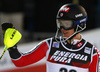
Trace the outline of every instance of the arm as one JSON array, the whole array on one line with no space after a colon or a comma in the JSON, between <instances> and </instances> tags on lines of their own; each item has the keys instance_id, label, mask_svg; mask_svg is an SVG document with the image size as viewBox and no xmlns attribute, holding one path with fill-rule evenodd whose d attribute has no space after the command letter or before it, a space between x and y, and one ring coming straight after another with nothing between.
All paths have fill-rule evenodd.
<instances>
[{"instance_id":1,"label":"arm","mask_svg":"<svg viewBox=\"0 0 100 72\"><path fill-rule=\"evenodd\" d=\"M23 53L25 54L19 52L17 49L17 46L15 44L16 44L16 41L18 38L15 37L15 35L16 34L12 31L13 30L7 31L8 32L10 33L5 33L7 32L5 31L9 29L7 28L12 28L13 29L14 28L13 24L9 23L4 23L0 26L2 27L2 31L4 36L4 40L6 40L7 39L8 42L9 40L7 38L9 38L12 42L13 43L15 43L14 45L16 46L13 47L11 45L11 48L7 48L9 52L11 59L12 57L12 62L17 66L19 67L28 65L36 62L42 59L46 54L46 52L48 48L47 42L45 41L39 44L39 45L35 47L35 50L33 50L27 53ZM9 37L11 36L12 38L12 36L14 37L13 40L10 38ZM13 35L12 32L13 32L15 34Z\"/></svg>"},{"instance_id":2,"label":"arm","mask_svg":"<svg viewBox=\"0 0 100 72\"><path fill-rule=\"evenodd\" d=\"M35 50L33 50L27 53L23 53L25 54L19 52L17 49L17 47L13 48L11 48L8 50L10 55L12 59L12 62L16 65L14 66L20 67L28 65L36 62L40 60L46 56L46 51L48 50L48 46L46 41L39 44L39 45L35 47Z\"/></svg>"},{"instance_id":3,"label":"arm","mask_svg":"<svg viewBox=\"0 0 100 72\"><path fill-rule=\"evenodd\" d=\"M100 72L100 52L95 46L94 48L96 51L98 55L99 61L98 59L99 67L98 65L99 69L98 67L98 72Z\"/></svg>"},{"instance_id":4,"label":"arm","mask_svg":"<svg viewBox=\"0 0 100 72\"><path fill-rule=\"evenodd\" d=\"M99 56L97 50L94 48L93 52L92 61L89 67L89 72L99 72Z\"/></svg>"}]
</instances>

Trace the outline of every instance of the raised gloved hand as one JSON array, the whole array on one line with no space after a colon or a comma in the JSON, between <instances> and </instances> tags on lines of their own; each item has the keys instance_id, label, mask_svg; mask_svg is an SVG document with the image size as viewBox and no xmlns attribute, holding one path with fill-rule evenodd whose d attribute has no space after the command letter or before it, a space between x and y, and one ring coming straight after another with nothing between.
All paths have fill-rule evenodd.
<instances>
[{"instance_id":1,"label":"raised gloved hand","mask_svg":"<svg viewBox=\"0 0 100 72\"><path fill-rule=\"evenodd\" d=\"M1 23L2 32L4 36L6 30L9 28L11 28L15 29L14 25L11 23L3 23L2 25Z\"/></svg>"},{"instance_id":2,"label":"raised gloved hand","mask_svg":"<svg viewBox=\"0 0 100 72\"><path fill-rule=\"evenodd\" d=\"M14 29L14 28L13 24L9 23L4 23L1 25L4 39L4 46L5 44L4 50L0 58L0 60L1 60L4 54L7 50L8 48L12 47L17 43L18 43L22 36L18 30Z\"/></svg>"},{"instance_id":3,"label":"raised gloved hand","mask_svg":"<svg viewBox=\"0 0 100 72\"><path fill-rule=\"evenodd\" d=\"M4 40L5 50L9 49L8 48L12 47L17 43L18 43L22 36L20 32L17 30L12 28L8 28L5 33L4 36Z\"/></svg>"}]
</instances>

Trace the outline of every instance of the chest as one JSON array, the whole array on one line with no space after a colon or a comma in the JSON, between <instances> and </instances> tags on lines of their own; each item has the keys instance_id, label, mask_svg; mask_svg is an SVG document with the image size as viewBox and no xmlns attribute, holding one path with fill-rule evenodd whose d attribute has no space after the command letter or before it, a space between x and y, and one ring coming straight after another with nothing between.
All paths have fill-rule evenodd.
<instances>
[{"instance_id":1,"label":"chest","mask_svg":"<svg viewBox=\"0 0 100 72\"><path fill-rule=\"evenodd\" d=\"M89 65L91 61L91 55L92 51L91 48L85 47L85 45L84 45L77 49L72 49L72 46L68 46L63 44L59 42L52 42L51 47L49 50L48 55L47 61L53 63L59 64L72 66L81 67L87 68Z\"/></svg>"}]
</instances>

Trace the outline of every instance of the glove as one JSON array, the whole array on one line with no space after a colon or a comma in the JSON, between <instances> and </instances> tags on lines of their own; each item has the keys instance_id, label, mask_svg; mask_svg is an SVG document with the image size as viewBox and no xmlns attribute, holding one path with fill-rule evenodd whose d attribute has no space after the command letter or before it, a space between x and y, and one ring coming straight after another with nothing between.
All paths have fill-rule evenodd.
<instances>
[{"instance_id":1,"label":"glove","mask_svg":"<svg viewBox=\"0 0 100 72\"><path fill-rule=\"evenodd\" d=\"M3 34L5 47L3 52L1 56L0 55L0 60L1 60L4 54L7 50L8 48L10 53L11 51L11 55L13 51L12 50L13 48L17 51L17 47L16 43L20 40L22 36L18 30L16 30L14 26L12 25L14 24L8 23L4 23L1 25ZM20 55L17 56L21 56L22 55L17 52L14 52ZM12 55L12 57L13 57L13 56Z\"/></svg>"},{"instance_id":2,"label":"glove","mask_svg":"<svg viewBox=\"0 0 100 72\"><path fill-rule=\"evenodd\" d=\"M15 40L17 44L18 40L16 41L16 39L21 37L21 34L17 30L15 30L15 28L12 23L3 23L3 24L1 24L1 27L2 27L3 37L4 37L4 43L6 47L11 47L15 45ZM18 37L16 38L15 36L18 34L20 35L20 37ZM11 29L7 30L8 28L11 28ZM13 39L14 36L14 39ZM7 31L6 31L7 30ZM5 33L6 32L6 33ZM15 32L16 32L16 33ZM15 34L14 34L15 33Z\"/></svg>"},{"instance_id":3,"label":"glove","mask_svg":"<svg viewBox=\"0 0 100 72\"><path fill-rule=\"evenodd\" d=\"M12 23L5 23L1 24L3 35L4 35L6 30L9 28L14 28L15 30L15 28Z\"/></svg>"}]
</instances>

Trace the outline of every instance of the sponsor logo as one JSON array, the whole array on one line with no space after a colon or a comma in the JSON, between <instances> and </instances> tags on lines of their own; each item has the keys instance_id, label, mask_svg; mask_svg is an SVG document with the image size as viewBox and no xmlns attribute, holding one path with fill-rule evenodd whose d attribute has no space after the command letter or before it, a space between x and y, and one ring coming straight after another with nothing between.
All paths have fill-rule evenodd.
<instances>
[{"instance_id":1,"label":"sponsor logo","mask_svg":"<svg viewBox=\"0 0 100 72\"><path fill-rule=\"evenodd\" d=\"M81 23L86 22L87 18L88 17L81 19L76 21L76 24L80 24Z\"/></svg>"},{"instance_id":2,"label":"sponsor logo","mask_svg":"<svg viewBox=\"0 0 100 72\"><path fill-rule=\"evenodd\" d=\"M92 53L91 52L91 48L85 47L85 48L84 52L88 54Z\"/></svg>"},{"instance_id":3,"label":"sponsor logo","mask_svg":"<svg viewBox=\"0 0 100 72\"><path fill-rule=\"evenodd\" d=\"M68 7L62 7L60 10L60 11L67 12L71 9Z\"/></svg>"},{"instance_id":4,"label":"sponsor logo","mask_svg":"<svg viewBox=\"0 0 100 72\"><path fill-rule=\"evenodd\" d=\"M74 16L77 18L83 16L83 14L81 13Z\"/></svg>"},{"instance_id":5,"label":"sponsor logo","mask_svg":"<svg viewBox=\"0 0 100 72\"><path fill-rule=\"evenodd\" d=\"M59 42L53 42L53 47L59 48Z\"/></svg>"},{"instance_id":6,"label":"sponsor logo","mask_svg":"<svg viewBox=\"0 0 100 72\"><path fill-rule=\"evenodd\" d=\"M87 55L78 54L64 51L61 51L57 50L50 58L49 60L52 61L56 61L66 63L71 63L71 60L74 59L78 60L87 61L88 57Z\"/></svg>"},{"instance_id":7,"label":"sponsor logo","mask_svg":"<svg viewBox=\"0 0 100 72\"><path fill-rule=\"evenodd\" d=\"M86 18L85 18L81 20L80 19L80 23L87 21L86 20Z\"/></svg>"}]
</instances>

